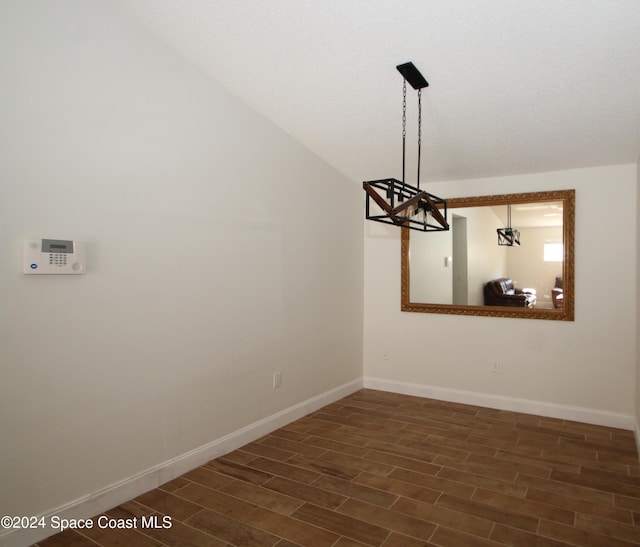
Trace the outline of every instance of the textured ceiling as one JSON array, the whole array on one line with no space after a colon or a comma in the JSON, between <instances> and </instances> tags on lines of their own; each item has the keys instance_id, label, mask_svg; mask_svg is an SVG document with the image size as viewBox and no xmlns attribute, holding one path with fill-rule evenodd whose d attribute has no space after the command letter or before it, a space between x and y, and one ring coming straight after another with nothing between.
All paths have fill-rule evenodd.
<instances>
[{"instance_id":1,"label":"textured ceiling","mask_svg":"<svg viewBox=\"0 0 640 547\"><path fill-rule=\"evenodd\" d=\"M640 1L632 0L356 0L120 0L121 7L210 76L355 181L401 176L401 118L402 78L394 66L413 61L431 84L423 93L422 181L448 180L527 173L639 161L640 153ZM415 92L411 91L408 121L408 148L412 152L416 145ZM408 154L407 173L414 173L415 158Z\"/></svg>"}]
</instances>

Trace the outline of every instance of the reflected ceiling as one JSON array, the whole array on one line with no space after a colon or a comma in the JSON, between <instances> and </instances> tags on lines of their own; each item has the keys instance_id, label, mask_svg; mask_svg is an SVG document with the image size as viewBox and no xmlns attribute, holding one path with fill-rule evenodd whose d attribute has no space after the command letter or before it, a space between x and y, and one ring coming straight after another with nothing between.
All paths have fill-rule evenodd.
<instances>
[{"instance_id":1,"label":"reflected ceiling","mask_svg":"<svg viewBox=\"0 0 640 547\"><path fill-rule=\"evenodd\" d=\"M563 210L563 206L562 202L549 202L543 203L515 204L511 206L511 223L513 228L518 229L540 227L545 227L562 226ZM495 206L491 208L506 227L507 224L507 206Z\"/></svg>"}]
</instances>

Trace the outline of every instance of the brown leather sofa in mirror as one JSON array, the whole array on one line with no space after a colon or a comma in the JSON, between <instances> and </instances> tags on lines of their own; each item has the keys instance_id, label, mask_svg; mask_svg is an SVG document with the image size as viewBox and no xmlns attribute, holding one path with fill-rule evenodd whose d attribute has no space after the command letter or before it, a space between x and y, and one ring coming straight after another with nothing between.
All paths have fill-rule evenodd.
<instances>
[{"instance_id":1,"label":"brown leather sofa in mirror","mask_svg":"<svg viewBox=\"0 0 640 547\"><path fill-rule=\"evenodd\" d=\"M563 292L563 286L562 277L556 277L555 287L552 290L552 300L554 309L559 309L563 308L564 297Z\"/></svg>"},{"instance_id":2,"label":"brown leather sofa in mirror","mask_svg":"<svg viewBox=\"0 0 640 547\"><path fill-rule=\"evenodd\" d=\"M499 278L486 283L484 287L484 297L485 305L490 306L498 306L517 307L534 308L536 303L537 297L535 289L526 289L515 288L512 279L506 278Z\"/></svg>"}]
</instances>

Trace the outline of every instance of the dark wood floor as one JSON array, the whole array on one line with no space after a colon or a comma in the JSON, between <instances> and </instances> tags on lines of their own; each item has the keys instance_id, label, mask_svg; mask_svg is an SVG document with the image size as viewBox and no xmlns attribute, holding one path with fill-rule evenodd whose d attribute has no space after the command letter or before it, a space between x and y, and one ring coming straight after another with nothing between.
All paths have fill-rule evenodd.
<instances>
[{"instance_id":1,"label":"dark wood floor","mask_svg":"<svg viewBox=\"0 0 640 547\"><path fill-rule=\"evenodd\" d=\"M532 546L561 545L616 546L640 544L640 469L633 432L370 390L362 390L105 513L110 519L137 519L139 529L67 531L39 543L41 547L97 545L292 546L337 546L374 545L393 546L436 545L459 546L502 545ZM140 528L141 516L170 517L170 529Z\"/></svg>"}]
</instances>

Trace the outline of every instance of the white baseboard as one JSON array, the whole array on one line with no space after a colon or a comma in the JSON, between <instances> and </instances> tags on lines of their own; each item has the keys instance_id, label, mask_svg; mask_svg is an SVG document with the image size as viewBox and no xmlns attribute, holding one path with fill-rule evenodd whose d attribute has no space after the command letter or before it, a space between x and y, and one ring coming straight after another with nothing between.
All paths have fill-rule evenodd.
<instances>
[{"instance_id":1,"label":"white baseboard","mask_svg":"<svg viewBox=\"0 0 640 547\"><path fill-rule=\"evenodd\" d=\"M69 519L87 519L151 490L189 471L255 440L283 426L342 398L362 388L362 377L311 398L186 453L92 493L55 508L39 516L49 523L52 516ZM0 547L22 547L31 545L59 531L48 527L42 528L10 531L0 534Z\"/></svg>"},{"instance_id":2,"label":"white baseboard","mask_svg":"<svg viewBox=\"0 0 640 547\"><path fill-rule=\"evenodd\" d=\"M629 430L635 430L637 443L640 432L637 428L634 416L581 407L529 400L432 386L370 377L365 377L363 383L365 388L440 400L537 415Z\"/></svg>"},{"instance_id":3,"label":"white baseboard","mask_svg":"<svg viewBox=\"0 0 640 547\"><path fill-rule=\"evenodd\" d=\"M635 431L636 442L640 455L640 425L633 416L579 407L430 386L370 377L354 380L290 407L195 449L100 490L53 509L38 517L44 517L47 523L53 515L63 518L87 519L157 487L211 460L230 452L314 411L345 397L363 387L378 390L536 415L582 422ZM45 528L9 531L0 535L0 547L22 547L31 545L58 531Z\"/></svg>"}]
</instances>

